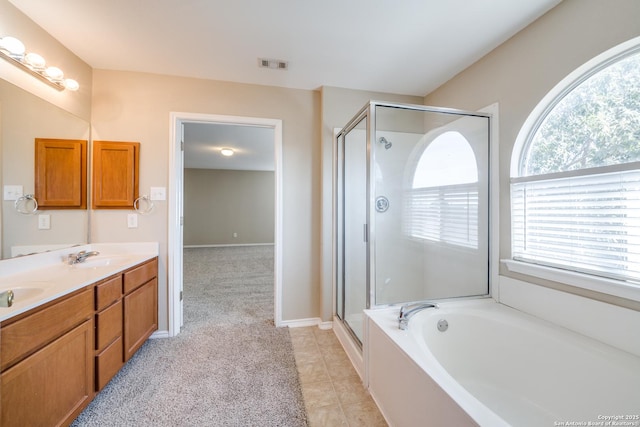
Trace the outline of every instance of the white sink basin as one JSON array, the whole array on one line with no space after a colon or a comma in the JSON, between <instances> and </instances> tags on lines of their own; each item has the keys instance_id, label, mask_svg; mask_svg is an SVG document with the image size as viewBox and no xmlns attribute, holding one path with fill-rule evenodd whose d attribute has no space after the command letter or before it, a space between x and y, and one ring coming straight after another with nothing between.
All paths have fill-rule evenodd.
<instances>
[{"instance_id":1,"label":"white sink basin","mask_svg":"<svg viewBox=\"0 0 640 427\"><path fill-rule=\"evenodd\" d=\"M31 300L35 298L44 293L45 289L42 287L35 286L28 284L26 285L20 285L5 287L2 289L0 289L0 294L3 294L8 291L13 291L13 297L12 304L20 303ZM3 302L3 307L6 307L6 301Z\"/></svg>"},{"instance_id":2,"label":"white sink basin","mask_svg":"<svg viewBox=\"0 0 640 427\"><path fill-rule=\"evenodd\" d=\"M9 289L13 290L14 296L14 302L18 302L35 297L43 293L45 289L38 287L14 287Z\"/></svg>"},{"instance_id":3,"label":"white sink basin","mask_svg":"<svg viewBox=\"0 0 640 427\"><path fill-rule=\"evenodd\" d=\"M105 267L115 267L127 263L130 259L130 257L121 255L116 255L112 256L106 255L104 256L96 256L87 258L84 262L78 263L72 265L73 268L83 269L87 269Z\"/></svg>"}]
</instances>

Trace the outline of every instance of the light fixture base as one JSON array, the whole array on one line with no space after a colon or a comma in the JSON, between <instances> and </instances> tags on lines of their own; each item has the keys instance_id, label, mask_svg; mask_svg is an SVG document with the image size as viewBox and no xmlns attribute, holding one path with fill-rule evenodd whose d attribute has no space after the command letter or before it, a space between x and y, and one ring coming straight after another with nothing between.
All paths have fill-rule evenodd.
<instances>
[{"instance_id":1,"label":"light fixture base","mask_svg":"<svg viewBox=\"0 0 640 427\"><path fill-rule=\"evenodd\" d=\"M44 75L39 72L32 69L28 66L19 60L13 57L7 52L0 48L0 57L13 64L17 66L48 84L52 87L59 91L65 90L65 85L61 82L52 81Z\"/></svg>"}]
</instances>

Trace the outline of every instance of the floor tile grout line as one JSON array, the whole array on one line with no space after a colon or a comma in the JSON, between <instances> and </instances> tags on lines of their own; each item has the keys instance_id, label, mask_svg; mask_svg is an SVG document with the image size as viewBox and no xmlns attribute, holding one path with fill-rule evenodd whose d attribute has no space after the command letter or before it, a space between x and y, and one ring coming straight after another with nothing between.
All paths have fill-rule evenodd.
<instances>
[{"instance_id":1,"label":"floor tile grout line","mask_svg":"<svg viewBox=\"0 0 640 427\"><path fill-rule=\"evenodd\" d=\"M329 368L326 361L324 353L320 349L319 343L317 341L317 337L314 332L314 338L318 347L320 351L320 355L331 384L331 386L337 401L342 415L343 420L349 427L349 422L347 418L341 401L336 390L334 381L333 377L329 373Z\"/></svg>"},{"instance_id":2,"label":"floor tile grout line","mask_svg":"<svg viewBox=\"0 0 640 427\"><path fill-rule=\"evenodd\" d=\"M337 401L337 407L341 416L341 422L343 426L350 426L351 422L347 416L346 408L357 404L359 405L360 400L347 403L342 401L337 390L337 382L355 379L366 395L371 397L361 380L358 374L354 371L353 379L351 375L334 378L330 373L331 369L330 362L334 356L346 355L341 345L335 346L326 340L328 334L335 335L335 332L319 332L311 327L306 327L304 333L301 329L297 335L301 341L308 341L311 350L314 355L311 362L308 361L305 363L318 364L317 357L322 358L321 363L325 379L321 381L317 379L311 382L305 382L305 385L330 382L330 387L324 396L328 398L327 394L333 392L333 400ZM315 407L311 411L322 410L320 409L333 410L329 408L336 408L333 403ZM305 399L305 409L308 409L307 402ZM378 411L375 401L372 401ZM303 351L299 346L299 353ZM385 420L383 425L388 426ZM294 347L294 355L297 354ZM361 425L356 421L356 425ZM347 361L352 364L351 360ZM309 336L313 336L312 340Z\"/></svg>"}]
</instances>

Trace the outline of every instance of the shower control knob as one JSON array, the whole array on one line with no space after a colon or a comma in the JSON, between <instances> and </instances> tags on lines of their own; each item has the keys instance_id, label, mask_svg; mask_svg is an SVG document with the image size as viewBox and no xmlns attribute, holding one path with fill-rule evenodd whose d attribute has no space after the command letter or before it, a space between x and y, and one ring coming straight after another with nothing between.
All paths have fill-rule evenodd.
<instances>
[{"instance_id":1,"label":"shower control knob","mask_svg":"<svg viewBox=\"0 0 640 427\"><path fill-rule=\"evenodd\" d=\"M382 213L387 211L389 207L389 201L386 197L382 196L378 196L375 201L376 207L376 211Z\"/></svg>"}]
</instances>

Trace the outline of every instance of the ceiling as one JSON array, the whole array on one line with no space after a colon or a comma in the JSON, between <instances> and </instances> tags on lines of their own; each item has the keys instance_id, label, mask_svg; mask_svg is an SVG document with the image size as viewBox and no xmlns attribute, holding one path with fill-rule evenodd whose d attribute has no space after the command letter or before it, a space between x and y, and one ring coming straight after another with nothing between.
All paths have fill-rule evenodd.
<instances>
[{"instance_id":1,"label":"ceiling","mask_svg":"<svg viewBox=\"0 0 640 427\"><path fill-rule=\"evenodd\" d=\"M409 95L424 96L476 61L560 2L553 0L287 0L8 0L93 68L144 72L313 90L323 86L330 86ZM289 69L285 71L258 67L258 57L289 61Z\"/></svg>"},{"instance_id":2,"label":"ceiling","mask_svg":"<svg viewBox=\"0 0 640 427\"><path fill-rule=\"evenodd\" d=\"M235 124L211 123L185 123L184 128L184 139L185 143L184 162L184 168L249 170L270 171L275 170L274 129L269 127L251 126ZM219 151L223 148L232 148L235 152L233 156L229 157L222 156Z\"/></svg>"},{"instance_id":3,"label":"ceiling","mask_svg":"<svg viewBox=\"0 0 640 427\"><path fill-rule=\"evenodd\" d=\"M418 96L426 95L508 39L561 1L553 0L269 0L8 0L93 68L142 72L312 90L327 86ZM253 143L242 143L255 129L236 128L237 140L231 141L230 125L211 124L193 128L185 134L185 166L267 170L264 160L273 162L273 150L266 154ZM260 68L258 57L288 61L288 70ZM237 149L239 155L223 159L215 148L224 144ZM260 144L272 145L273 136L260 133L265 137Z\"/></svg>"}]
</instances>

